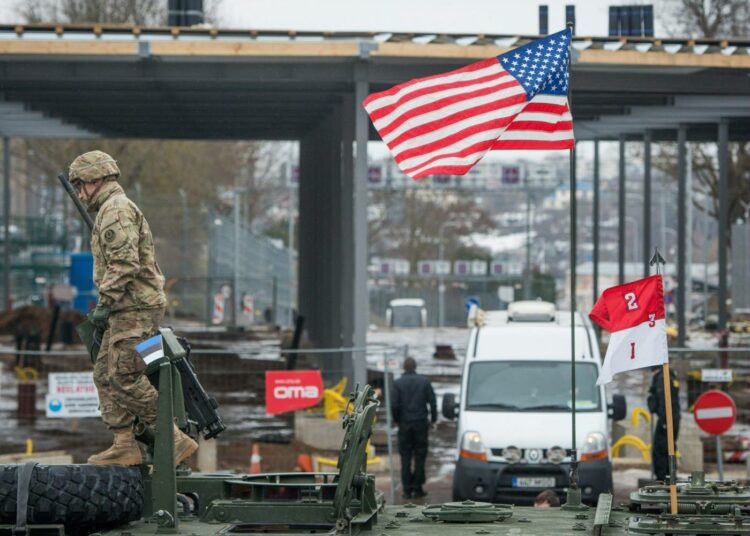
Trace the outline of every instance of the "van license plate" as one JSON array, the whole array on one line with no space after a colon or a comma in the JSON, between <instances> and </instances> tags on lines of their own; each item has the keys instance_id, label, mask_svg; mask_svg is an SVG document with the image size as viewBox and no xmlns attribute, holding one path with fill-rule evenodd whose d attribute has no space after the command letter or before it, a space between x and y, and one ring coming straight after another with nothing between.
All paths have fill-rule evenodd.
<instances>
[{"instance_id":1,"label":"van license plate","mask_svg":"<svg viewBox=\"0 0 750 536\"><path fill-rule=\"evenodd\" d=\"M555 477L513 477L512 482L513 487L526 488L555 488Z\"/></svg>"}]
</instances>

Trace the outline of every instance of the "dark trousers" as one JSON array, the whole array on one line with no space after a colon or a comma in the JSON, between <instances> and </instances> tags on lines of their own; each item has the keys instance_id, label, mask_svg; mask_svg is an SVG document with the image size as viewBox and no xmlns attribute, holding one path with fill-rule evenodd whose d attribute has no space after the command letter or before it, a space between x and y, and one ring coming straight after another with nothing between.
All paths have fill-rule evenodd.
<instances>
[{"instance_id":1,"label":"dark trousers","mask_svg":"<svg viewBox=\"0 0 750 536\"><path fill-rule=\"evenodd\" d=\"M429 423L425 420L423 421L403 422L399 423L398 435L399 449L401 460L401 477L404 494L410 494L421 490L425 480L425 463L427 455L428 435Z\"/></svg>"},{"instance_id":2,"label":"dark trousers","mask_svg":"<svg viewBox=\"0 0 750 536\"><path fill-rule=\"evenodd\" d=\"M655 476L656 480L664 481L669 473L668 441L667 434L666 423L662 423L660 419L658 419L654 431L652 450L652 458ZM679 421L674 424L674 429L675 451L676 449L676 443L679 431Z\"/></svg>"}]
</instances>

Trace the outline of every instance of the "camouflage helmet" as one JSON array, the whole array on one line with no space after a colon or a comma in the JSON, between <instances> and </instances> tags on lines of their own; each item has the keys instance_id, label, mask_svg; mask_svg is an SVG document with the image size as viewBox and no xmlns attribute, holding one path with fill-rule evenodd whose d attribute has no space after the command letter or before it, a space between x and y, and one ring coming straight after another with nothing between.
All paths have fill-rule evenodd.
<instances>
[{"instance_id":1,"label":"camouflage helmet","mask_svg":"<svg viewBox=\"0 0 750 536\"><path fill-rule=\"evenodd\" d=\"M99 150L90 151L78 156L71 164L69 170L69 179L71 182L75 181L90 182L110 176L119 177L120 171L115 160L109 155Z\"/></svg>"}]
</instances>

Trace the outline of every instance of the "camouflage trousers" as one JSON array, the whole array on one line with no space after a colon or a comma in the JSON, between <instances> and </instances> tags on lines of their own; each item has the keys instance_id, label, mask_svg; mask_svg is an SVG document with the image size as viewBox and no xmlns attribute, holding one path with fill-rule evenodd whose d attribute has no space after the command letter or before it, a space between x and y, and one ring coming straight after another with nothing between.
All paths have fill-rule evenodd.
<instances>
[{"instance_id":1,"label":"camouflage trousers","mask_svg":"<svg viewBox=\"0 0 750 536\"><path fill-rule=\"evenodd\" d=\"M158 393L144 374L145 364L135 350L136 345L155 333L164 315L164 308L138 311L129 311L111 314L108 320L109 325L103 336L101 346L94 365L93 378L98 391L102 419L110 430L132 427L135 416L149 424L155 424Z\"/></svg>"}]
</instances>

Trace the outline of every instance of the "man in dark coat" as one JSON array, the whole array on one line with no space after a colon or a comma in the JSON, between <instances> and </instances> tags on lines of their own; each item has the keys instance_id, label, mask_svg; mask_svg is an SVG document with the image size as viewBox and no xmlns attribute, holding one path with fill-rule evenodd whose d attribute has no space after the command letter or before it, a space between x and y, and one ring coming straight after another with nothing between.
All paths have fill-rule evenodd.
<instances>
[{"instance_id":1,"label":"man in dark coat","mask_svg":"<svg viewBox=\"0 0 750 536\"><path fill-rule=\"evenodd\" d=\"M425 464L428 448L428 434L430 423L434 425L437 420L437 409L436 398L431 383L427 377L416 373L416 361L409 356L404 362L404 374L394 384L392 400L392 415L398 427L399 452L401 460L401 473L403 498L425 497L426 493L423 488L425 480Z\"/></svg>"},{"instance_id":2,"label":"man in dark coat","mask_svg":"<svg viewBox=\"0 0 750 536\"><path fill-rule=\"evenodd\" d=\"M652 414L652 418L656 418L652 443L652 459L655 476L657 480L664 481L669 473L667 427L664 390L663 367L654 367L651 385L649 391L647 402L649 410ZM670 380L675 449L679 431L680 420L679 397L679 382L674 372L670 370Z\"/></svg>"}]
</instances>

